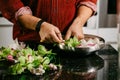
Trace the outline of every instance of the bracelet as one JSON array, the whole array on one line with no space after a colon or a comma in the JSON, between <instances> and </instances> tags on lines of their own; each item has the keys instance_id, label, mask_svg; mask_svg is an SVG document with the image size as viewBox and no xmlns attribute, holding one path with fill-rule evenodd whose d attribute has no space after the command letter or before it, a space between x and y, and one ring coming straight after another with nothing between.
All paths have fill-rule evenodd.
<instances>
[{"instance_id":1,"label":"bracelet","mask_svg":"<svg viewBox=\"0 0 120 80\"><path fill-rule=\"evenodd\" d=\"M41 19L40 22L39 20L35 28L35 29L38 33L40 30L41 24L45 21Z\"/></svg>"}]
</instances>

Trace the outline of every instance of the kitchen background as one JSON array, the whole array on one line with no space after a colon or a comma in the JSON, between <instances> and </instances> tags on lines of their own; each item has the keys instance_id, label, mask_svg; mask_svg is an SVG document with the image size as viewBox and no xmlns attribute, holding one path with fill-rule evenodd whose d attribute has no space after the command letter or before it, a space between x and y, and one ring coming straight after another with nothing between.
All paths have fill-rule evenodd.
<instances>
[{"instance_id":1,"label":"kitchen background","mask_svg":"<svg viewBox=\"0 0 120 80\"><path fill-rule=\"evenodd\" d=\"M83 29L84 29L84 33L88 34L92 34L97 35L103 37L106 41L108 43L112 43L114 47L115 46L116 48L116 45L113 44L116 44L117 40L117 25L116 21L117 23L116 14L116 0L98 0L97 7L97 13L89 19ZM8 45L13 43L14 42L12 38L12 28L13 24L4 18L3 19L1 12L0 15L0 47L4 46L8 46Z\"/></svg>"}]
</instances>

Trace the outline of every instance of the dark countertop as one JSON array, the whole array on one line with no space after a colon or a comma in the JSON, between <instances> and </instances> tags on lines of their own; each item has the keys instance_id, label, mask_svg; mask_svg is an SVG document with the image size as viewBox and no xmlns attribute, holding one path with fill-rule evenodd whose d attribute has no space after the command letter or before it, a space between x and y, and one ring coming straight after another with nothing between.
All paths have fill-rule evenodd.
<instances>
[{"instance_id":1,"label":"dark countertop","mask_svg":"<svg viewBox=\"0 0 120 80\"><path fill-rule=\"evenodd\" d=\"M59 61L63 66L61 70L45 74L44 76L37 76L29 74L24 74L16 76L6 75L1 73L2 71L1 69L0 72L0 80L119 80L117 79L118 75L118 53L111 45L107 45L100 50L96 52L95 53L85 57L76 58L72 58L60 57L59 60L61 61Z\"/></svg>"}]
</instances>

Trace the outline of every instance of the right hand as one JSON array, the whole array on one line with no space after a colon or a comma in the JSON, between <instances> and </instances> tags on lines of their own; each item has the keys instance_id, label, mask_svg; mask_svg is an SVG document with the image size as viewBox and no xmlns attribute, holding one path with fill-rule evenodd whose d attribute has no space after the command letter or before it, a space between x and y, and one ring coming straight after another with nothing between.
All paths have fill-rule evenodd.
<instances>
[{"instance_id":1,"label":"right hand","mask_svg":"<svg viewBox=\"0 0 120 80\"><path fill-rule=\"evenodd\" d=\"M55 26L49 23L45 22L44 21L41 25L40 31L39 32L40 38L40 42L44 42L51 43L55 42L59 43L63 41L61 33L59 29Z\"/></svg>"}]
</instances>

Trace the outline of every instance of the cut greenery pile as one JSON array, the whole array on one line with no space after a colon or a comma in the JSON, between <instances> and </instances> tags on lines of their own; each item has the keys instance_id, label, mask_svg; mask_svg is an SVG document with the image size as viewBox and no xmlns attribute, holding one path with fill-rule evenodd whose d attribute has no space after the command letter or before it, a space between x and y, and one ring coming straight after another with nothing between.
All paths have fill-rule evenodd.
<instances>
[{"instance_id":1,"label":"cut greenery pile","mask_svg":"<svg viewBox=\"0 0 120 80\"><path fill-rule=\"evenodd\" d=\"M17 49L2 47L0 51L0 60L6 60L11 62L15 64L10 65L8 69L8 72L11 74L15 75L25 73L27 71L31 72L33 74L38 75L42 75L44 74L46 70L51 70L49 69L55 70L57 69L57 65L56 65L50 62L55 58L55 53L52 53L52 50L50 50L48 51L43 45L39 45L38 48L38 50L37 51L33 50L32 49L28 47L20 49Z\"/></svg>"},{"instance_id":2,"label":"cut greenery pile","mask_svg":"<svg viewBox=\"0 0 120 80\"><path fill-rule=\"evenodd\" d=\"M79 44L80 46L81 41L79 41L76 37L72 37L74 38L71 38L67 40L66 40L62 43L59 44L60 49L69 50L74 50L74 48L78 46Z\"/></svg>"},{"instance_id":3,"label":"cut greenery pile","mask_svg":"<svg viewBox=\"0 0 120 80\"><path fill-rule=\"evenodd\" d=\"M19 74L26 73L26 71L28 71L32 73L33 74L38 75L42 75L46 72L44 71L51 70L57 70L58 66L60 69L60 65L56 65L54 59L55 61L55 53L52 52L52 50L48 50L44 47L46 46L40 45L39 45L37 50L33 50L29 47L24 47L24 45L22 45L18 44L18 41L15 41L15 44L9 45L9 47L2 47L0 51L0 59L1 61L4 60L8 61L13 63L13 64L9 66L8 70L10 74L16 75ZM80 44L80 40L79 42L78 39L76 37L72 37L74 38L70 38L69 40L64 41L64 45L68 47L67 48L75 47ZM54 61L53 63L51 62Z\"/></svg>"}]
</instances>

